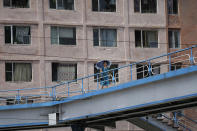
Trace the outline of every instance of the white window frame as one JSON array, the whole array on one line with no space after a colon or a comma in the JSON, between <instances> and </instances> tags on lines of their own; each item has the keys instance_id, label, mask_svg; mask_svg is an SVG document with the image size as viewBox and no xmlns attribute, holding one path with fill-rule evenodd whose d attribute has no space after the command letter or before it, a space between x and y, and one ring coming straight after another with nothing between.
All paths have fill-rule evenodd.
<instances>
[{"instance_id":1,"label":"white window frame","mask_svg":"<svg viewBox=\"0 0 197 131\"><path fill-rule=\"evenodd\" d=\"M51 64L51 72L53 70L53 66L52 66L54 63L58 64L57 68L61 65L69 65L67 66L72 65L76 66L75 74L76 72L75 76L76 74L76 79L70 80L67 81L72 81L77 79L78 77L78 63L76 62L52 62ZM57 76L57 81L55 81L53 80L53 76L51 77L51 81L54 82L59 83L57 82L61 82L63 81L59 81L58 78L58 73L56 74ZM52 75L53 75L53 74L52 73Z\"/></svg>"},{"instance_id":2,"label":"white window frame","mask_svg":"<svg viewBox=\"0 0 197 131\"><path fill-rule=\"evenodd\" d=\"M5 45L19 45L17 46L22 45L28 46L31 45L32 41L31 33L31 26L29 25L30 26L23 25L25 26L16 25L4 25L4 28L7 27L11 27L11 43L5 43L5 37L6 33L5 35L5 28L4 30L4 41ZM13 34L13 28L14 26L17 27L26 27L24 26L29 27L30 29L30 37L29 35L30 39L30 40L28 44L23 44L25 43L20 44L16 43L17 44L14 43Z\"/></svg>"},{"instance_id":3,"label":"white window frame","mask_svg":"<svg viewBox=\"0 0 197 131\"><path fill-rule=\"evenodd\" d=\"M175 71L184 67L181 67L184 65L181 63L176 63L171 65L171 71ZM174 70L172 70L172 69L174 66ZM177 67L181 66L180 67L180 68Z\"/></svg>"},{"instance_id":4,"label":"white window frame","mask_svg":"<svg viewBox=\"0 0 197 131\"><path fill-rule=\"evenodd\" d=\"M11 61L7 61L4 63L5 67L5 75L8 71L6 71L6 65L7 63L12 64L12 72L11 70L12 76L12 80L11 81L7 81L6 78L6 74L5 77L5 81L8 82L14 83L23 82L28 82L28 83L33 81L33 66L32 62L26 61L28 62ZM14 73L14 68L13 64L18 64L16 63L21 64L31 64L31 74L32 76L31 81L14 81L14 77L13 79ZM9 72L10 72L11 71L9 71Z\"/></svg>"},{"instance_id":5,"label":"white window frame","mask_svg":"<svg viewBox=\"0 0 197 131\"><path fill-rule=\"evenodd\" d=\"M143 0L138 0L140 1L139 4L139 10L140 8L139 12L133 12L135 13L148 14L157 14L158 10L158 0L155 1L157 1L156 8L156 12L152 13L148 12L150 13L142 13L142 8L141 1ZM135 8L135 5L134 0L133 0L134 8ZM136 9L134 9L134 10L135 10Z\"/></svg>"},{"instance_id":6,"label":"white window frame","mask_svg":"<svg viewBox=\"0 0 197 131\"><path fill-rule=\"evenodd\" d=\"M51 29L50 29L52 33L52 27L56 27L57 28L58 36L57 34L58 39L57 37L58 41L57 39L58 44L57 42L56 44L51 42L51 45L58 45L71 46L76 46L77 44L77 28L75 27L69 27L55 26L51 26ZM59 35L60 37L59 30L61 28L75 28L75 34L76 38L74 39L76 39L76 43L71 45L68 45L60 44L60 39ZM50 35L51 35L51 34L50 33ZM51 37L52 39L52 36Z\"/></svg>"},{"instance_id":7,"label":"white window frame","mask_svg":"<svg viewBox=\"0 0 197 131\"><path fill-rule=\"evenodd\" d=\"M176 13L172 12L174 13L169 13L169 7L168 9L169 4L168 6L169 3L168 0L167 1L168 16L169 15L178 15L179 13L179 0L176 1L178 1L177 4L177 13ZM174 6L173 5L174 5L172 1L172 11L173 9L174 11ZM174 1L175 0L173 0L173 1Z\"/></svg>"},{"instance_id":8,"label":"white window frame","mask_svg":"<svg viewBox=\"0 0 197 131\"><path fill-rule=\"evenodd\" d=\"M147 30L139 29L139 30L141 33L141 47L136 47L135 45L135 48L159 48L159 36L158 32L159 34L158 30ZM157 43L158 44L157 47L144 47L143 42L144 42L143 39L143 31L153 31L157 32L158 37L157 35L158 38ZM137 28L135 31L138 30ZM135 41L136 43L136 40Z\"/></svg>"},{"instance_id":9,"label":"white window frame","mask_svg":"<svg viewBox=\"0 0 197 131\"><path fill-rule=\"evenodd\" d=\"M98 11L96 12L105 12L107 11L101 11L100 6L100 0L98 0ZM117 12L117 0L116 1L116 8L114 12ZM112 12L107 12L109 13L114 13ZM95 12L97 11L93 11ZM92 8L93 8L93 7L92 6Z\"/></svg>"},{"instance_id":10,"label":"white window frame","mask_svg":"<svg viewBox=\"0 0 197 131\"><path fill-rule=\"evenodd\" d=\"M138 78L141 79L146 78L152 76L161 74L161 64L151 64L151 76L149 73L149 65L147 64L138 64L138 65L142 67L137 68L137 64L136 66L136 69L138 69L140 68L144 70L141 72L137 72L137 70L136 71L137 74L136 79L138 76L138 74L142 73L143 74L143 78ZM153 70L155 69L158 69L159 71L159 73L158 74L154 74ZM145 73L145 72L147 72L147 77ZM144 69L147 68L147 70ZM153 67L154 66L156 67Z\"/></svg>"},{"instance_id":11,"label":"white window frame","mask_svg":"<svg viewBox=\"0 0 197 131\"><path fill-rule=\"evenodd\" d=\"M12 0L10 0L10 6L4 6L4 4L3 2L3 7L6 8L21 8L19 7L13 7ZM30 5L30 0L28 0L28 7L25 7L25 10L27 8L31 8Z\"/></svg>"},{"instance_id":12,"label":"white window frame","mask_svg":"<svg viewBox=\"0 0 197 131\"><path fill-rule=\"evenodd\" d=\"M100 39L98 41L99 41L99 45L98 46L94 46L94 47L104 47L104 48L111 48L111 47L114 48L114 47L118 47L118 33L116 28L93 28L93 31L94 29L98 29L98 34L99 34L99 37L98 38ZM101 29L108 30L109 29L109 30L111 29L114 30L115 29L116 30L116 46L101 46L101 35L100 34ZM94 45L94 40L93 40L93 45ZM93 39L94 39L94 38Z\"/></svg>"},{"instance_id":13,"label":"white window frame","mask_svg":"<svg viewBox=\"0 0 197 131\"><path fill-rule=\"evenodd\" d=\"M172 47L170 47L170 43L168 42L169 43L169 47L170 49L180 49L181 48L181 34L180 35L181 31L179 29L170 29L168 30L168 34L170 30L172 32L172 41L173 41L173 44ZM175 33L177 31L179 32L179 44L178 47L175 47ZM169 36L168 36L169 37ZM169 38L168 39L169 39Z\"/></svg>"},{"instance_id":14,"label":"white window frame","mask_svg":"<svg viewBox=\"0 0 197 131\"><path fill-rule=\"evenodd\" d=\"M73 10L63 9L58 9L58 4L57 0L56 1L56 9L53 10L61 10L74 11L75 9L75 0L73 0L74 2L73 6ZM49 8L52 9L54 8L50 8L50 0L49 1Z\"/></svg>"}]
</instances>

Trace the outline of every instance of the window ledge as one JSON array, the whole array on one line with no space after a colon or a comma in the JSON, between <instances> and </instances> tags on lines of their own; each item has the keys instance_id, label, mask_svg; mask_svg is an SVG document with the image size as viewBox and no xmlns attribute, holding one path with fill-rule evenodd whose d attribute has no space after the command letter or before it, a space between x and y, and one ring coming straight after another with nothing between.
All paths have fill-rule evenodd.
<instances>
[{"instance_id":1,"label":"window ledge","mask_svg":"<svg viewBox=\"0 0 197 131\"><path fill-rule=\"evenodd\" d=\"M179 14L167 14L170 16L179 16Z\"/></svg>"},{"instance_id":2,"label":"window ledge","mask_svg":"<svg viewBox=\"0 0 197 131\"><path fill-rule=\"evenodd\" d=\"M9 45L8 43L3 45L7 46L31 46L33 44L10 44Z\"/></svg>"},{"instance_id":3,"label":"window ledge","mask_svg":"<svg viewBox=\"0 0 197 131\"><path fill-rule=\"evenodd\" d=\"M98 48L106 50L110 49L119 48L117 46L115 47L105 47L97 46L93 46L94 48Z\"/></svg>"},{"instance_id":4,"label":"window ledge","mask_svg":"<svg viewBox=\"0 0 197 131\"><path fill-rule=\"evenodd\" d=\"M24 8L11 7L2 7L5 9L9 9L13 10L11 9L16 10L23 10L24 12L25 9L28 10L32 10L32 8Z\"/></svg>"},{"instance_id":5,"label":"window ledge","mask_svg":"<svg viewBox=\"0 0 197 131\"><path fill-rule=\"evenodd\" d=\"M141 49L159 49L159 47L155 48L154 46L154 48L148 47L136 47L134 48Z\"/></svg>"},{"instance_id":6,"label":"window ledge","mask_svg":"<svg viewBox=\"0 0 197 131\"><path fill-rule=\"evenodd\" d=\"M59 46L64 47L62 46L69 47L79 47L76 45L63 45L55 44L51 44L51 46L56 46L57 47Z\"/></svg>"},{"instance_id":7,"label":"window ledge","mask_svg":"<svg viewBox=\"0 0 197 131\"><path fill-rule=\"evenodd\" d=\"M182 48L178 47L180 48L170 48L168 49L176 50L180 50Z\"/></svg>"},{"instance_id":8,"label":"window ledge","mask_svg":"<svg viewBox=\"0 0 197 131\"><path fill-rule=\"evenodd\" d=\"M77 10L71 10L59 9L49 9L49 11L51 11L64 12L64 13L67 12L77 12Z\"/></svg>"},{"instance_id":9,"label":"window ledge","mask_svg":"<svg viewBox=\"0 0 197 131\"><path fill-rule=\"evenodd\" d=\"M5 81L6 83L15 84L26 84L33 83L33 81L26 82L24 81Z\"/></svg>"},{"instance_id":10,"label":"window ledge","mask_svg":"<svg viewBox=\"0 0 197 131\"><path fill-rule=\"evenodd\" d=\"M138 12L140 13L135 13L133 14L144 15L158 15L158 13L142 13Z\"/></svg>"},{"instance_id":11,"label":"window ledge","mask_svg":"<svg viewBox=\"0 0 197 131\"><path fill-rule=\"evenodd\" d=\"M93 49L105 51L109 51L121 49L117 47L93 47Z\"/></svg>"},{"instance_id":12,"label":"window ledge","mask_svg":"<svg viewBox=\"0 0 197 131\"><path fill-rule=\"evenodd\" d=\"M96 14L99 13L108 14L112 14L112 13L114 14L121 13L116 11L117 12L110 12L98 11L93 11L91 12Z\"/></svg>"}]
</instances>

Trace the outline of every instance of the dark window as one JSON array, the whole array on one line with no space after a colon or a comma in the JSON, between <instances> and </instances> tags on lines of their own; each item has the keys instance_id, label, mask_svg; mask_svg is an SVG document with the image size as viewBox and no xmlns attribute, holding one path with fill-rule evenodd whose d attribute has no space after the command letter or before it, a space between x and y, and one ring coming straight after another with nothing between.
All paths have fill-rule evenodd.
<instances>
[{"instance_id":1,"label":"dark window","mask_svg":"<svg viewBox=\"0 0 197 131\"><path fill-rule=\"evenodd\" d=\"M6 101L6 105L14 105L15 104L15 100L13 99L7 99Z\"/></svg>"},{"instance_id":2,"label":"dark window","mask_svg":"<svg viewBox=\"0 0 197 131\"><path fill-rule=\"evenodd\" d=\"M134 0L134 12L145 13L157 13L157 0Z\"/></svg>"},{"instance_id":3,"label":"dark window","mask_svg":"<svg viewBox=\"0 0 197 131\"><path fill-rule=\"evenodd\" d=\"M5 64L6 76L6 81L12 81L13 79L12 74L13 76L13 64L11 63L7 63Z\"/></svg>"},{"instance_id":4,"label":"dark window","mask_svg":"<svg viewBox=\"0 0 197 131\"><path fill-rule=\"evenodd\" d=\"M149 48L158 48L158 32L156 31L140 30L135 30L135 45L136 47Z\"/></svg>"},{"instance_id":5,"label":"dark window","mask_svg":"<svg viewBox=\"0 0 197 131\"><path fill-rule=\"evenodd\" d=\"M100 0L92 0L92 11L99 11L99 7L98 4L99 6L98 1Z\"/></svg>"},{"instance_id":6,"label":"dark window","mask_svg":"<svg viewBox=\"0 0 197 131\"><path fill-rule=\"evenodd\" d=\"M178 30L170 29L168 32L168 36L169 48L180 48L180 31Z\"/></svg>"},{"instance_id":7,"label":"dark window","mask_svg":"<svg viewBox=\"0 0 197 131\"><path fill-rule=\"evenodd\" d=\"M168 14L178 14L178 0L168 0Z\"/></svg>"},{"instance_id":8,"label":"dark window","mask_svg":"<svg viewBox=\"0 0 197 131\"><path fill-rule=\"evenodd\" d=\"M155 75L160 74L160 65L151 65L151 72L149 73L148 69L148 65L137 64L136 67L137 75L137 79L141 79L151 76Z\"/></svg>"},{"instance_id":9,"label":"dark window","mask_svg":"<svg viewBox=\"0 0 197 131\"><path fill-rule=\"evenodd\" d=\"M74 10L74 0L49 0L50 2L50 8L52 9L67 10Z\"/></svg>"},{"instance_id":10,"label":"dark window","mask_svg":"<svg viewBox=\"0 0 197 131\"><path fill-rule=\"evenodd\" d=\"M142 40L141 31L139 30L135 30L135 46L137 47L141 47L142 45L142 41L141 38Z\"/></svg>"},{"instance_id":11,"label":"dark window","mask_svg":"<svg viewBox=\"0 0 197 131\"><path fill-rule=\"evenodd\" d=\"M56 63L52 63L52 81L57 81L58 80L57 77L57 73L58 65L60 64Z\"/></svg>"},{"instance_id":12,"label":"dark window","mask_svg":"<svg viewBox=\"0 0 197 131\"><path fill-rule=\"evenodd\" d=\"M94 46L99 46L99 29L93 29L93 38L94 42L93 40Z\"/></svg>"},{"instance_id":13,"label":"dark window","mask_svg":"<svg viewBox=\"0 0 197 131\"><path fill-rule=\"evenodd\" d=\"M12 38L11 31L11 26L5 26L5 43L11 43L11 36Z\"/></svg>"},{"instance_id":14,"label":"dark window","mask_svg":"<svg viewBox=\"0 0 197 131\"><path fill-rule=\"evenodd\" d=\"M93 29L93 40L94 46L109 47L117 47L117 30L115 29Z\"/></svg>"},{"instance_id":15,"label":"dark window","mask_svg":"<svg viewBox=\"0 0 197 131\"><path fill-rule=\"evenodd\" d=\"M3 2L4 6L4 7L8 7L19 8L29 8L29 0L3 0L4 4Z\"/></svg>"},{"instance_id":16,"label":"dark window","mask_svg":"<svg viewBox=\"0 0 197 131\"><path fill-rule=\"evenodd\" d=\"M56 9L56 0L49 0L51 10L52 9Z\"/></svg>"},{"instance_id":17,"label":"dark window","mask_svg":"<svg viewBox=\"0 0 197 131\"><path fill-rule=\"evenodd\" d=\"M30 82L32 79L32 67L31 63L5 63L6 80L7 81L19 81Z\"/></svg>"},{"instance_id":18,"label":"dark window","mask_svg":"<svg viewBox=\"0 0 197 131\"><path fill-rule=\"evenodd\" d=\"M28 104L26 103L31 104L34 102L31 97L29 101L29 99L21 99L19 100L20 104ZM7 99L6 101L6 105L11 105L18 104L18 101L15 99Z\"/></svg>"},{"instance_id":19,"label":"dark window","mask_svg":"<svg viewBox=\"0 0 197 131\"><path fill-rule=\"evenodd\" d=\"M114 70L114 75L116 82L120 81L119 80L119 77L118 70ZM110 70L110 69L114 69L118 68L118 64L112 64L109 69ZM112 82L113 72L113 71L110 71L109 73L109 78L110 82ZM100 69L99 71L95 66L97 64L94 64L94 74L100 73ZM95 74L94 78L94 81L97 82L97 76ZM99 77L98 81L100 82L101 78L101 75L98 75L98 79Z\"/></svg>"},{"instance_id":20,"label":"dark window","mask_svg":"<svg viewBox=\"0 0 197 131\"><path fill-rule=\"evenodd\" d=\"M140 0L134 0L134 12L140 12Z\"/></svg>"},{"instance_id":21,"label":"dark window","mask_svg":"<svg viewBox=\"0 0 197 131\"><path fill-rule=\"evenodd\" d=\"M77 79L77 64L73 64L61 63L52 63L52 81L60 82L63 81L68 81Z\"/></svg>"},{"instance_id":22,"label":"dark window","mask_svg":"<svg viewBox=\"0 0 197 131\"><path fill-rule=\"evenodd\" d=\"M51 27L51 42L52 44L67 45L76 45L76 28L66 27Z\"/></svg>"},{"instance_id":23,"label":"dark window","mask_svg":"<svg viewBox=\"0 0 197 131\"><path fill-rule=\"evenodd\" d=\"M30 44L31 38L31 34L30 27L28 26L5 26L5 43L8 44Z\"/></svg>"},{"instance_id":24,"label":"dark window","mask_svg":"<svg viewBox=\"0 0 197 131\"><path fill-rule=\"evenodd\" d=\"M92 11L96 11L107 12L116 12L116 0L92 0Z\"/></svg>"},{"instance_id":25,"label":"dark window","mask_svg":"<svg viewBox=\"0 0 197 131\"><path fill-rule=\"evenodd\" d=\"M11 1L13 0L3 0L4 7L11 7Z\"/></svg>"},{"instance_id":26,"label":"dark window","mask_svg":"<svg viewBox=\"0 0 197 131\"><path fill-rule=\"evenodd\" d=\"M176 64L172 64L171 67L171 71L174 71L182 68L182 63L174 63Z\"/></svg>"}]
</instances>

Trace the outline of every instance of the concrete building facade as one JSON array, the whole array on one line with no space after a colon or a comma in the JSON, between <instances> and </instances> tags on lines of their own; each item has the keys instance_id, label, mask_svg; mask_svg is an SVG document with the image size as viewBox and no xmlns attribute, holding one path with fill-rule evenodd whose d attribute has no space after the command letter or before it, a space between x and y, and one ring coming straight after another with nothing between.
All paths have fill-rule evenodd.
<instances>
[{"instance_id":1,"label":"concrete building facade","mask_svg":"<svg viewBox=\"0 0 197 131\"><path fill-rule=\"evenodd\" d=\"M5 0L0 0L0 89L19 89L37 87L43 87L57 84L60 81L83 77L87 75L94 74L94 64L98 61L106 59L119 66L127 64L163 54L182 48L190 46L197 41L197 23L196 25L197 17L195 14L196 10L195 6L196 0L106 0L23 0L19 2L12 0L7 1ZM139 128L125 122L119 124L118 130L140 130ZM25 74L29 77L24 78L19 74L21 66L26 68ZM66 72L71 74L67 74L65 80L61 75L62 70L65 76ZM122 72L120 75L124 76L128 72ZM104 37L108 34L108 38ZM65 69L70 70L65 72ZM171 46L169 43L171 40Z\"/></svg>"}]
</instances>

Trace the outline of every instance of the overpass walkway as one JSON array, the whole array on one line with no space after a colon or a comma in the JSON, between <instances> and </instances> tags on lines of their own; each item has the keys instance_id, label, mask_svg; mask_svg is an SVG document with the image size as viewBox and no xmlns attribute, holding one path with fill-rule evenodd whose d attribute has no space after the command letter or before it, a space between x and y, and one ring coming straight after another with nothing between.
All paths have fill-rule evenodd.
<instances>
[{"instance_id":1,"label":"overpass walkway","mask_svg":"<svg viewBox=\"0 0 197 131\"><path fill-rule=\"evenodd\" d=\"M0 90L0 130L30 129L35 128L71 126L74 131L83 131L87 127L97 127L94 125L103 125L110 126L111 123L121 120L129 120L132 118L147 116L153 114L172 111L196 106L197 102L197 65L196 67L197 59L197 46L194 46L145 60L116 68L108 71L111 83L109 87L105 89L101 89L100 84L100 78L101 74L99 73L91 75L85 77L48 87L32 88L28 88L13 90Z\"/></svg>"}]
</instances>

